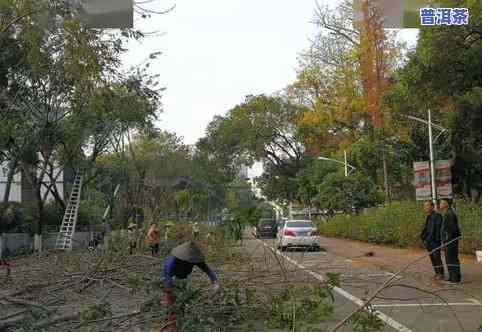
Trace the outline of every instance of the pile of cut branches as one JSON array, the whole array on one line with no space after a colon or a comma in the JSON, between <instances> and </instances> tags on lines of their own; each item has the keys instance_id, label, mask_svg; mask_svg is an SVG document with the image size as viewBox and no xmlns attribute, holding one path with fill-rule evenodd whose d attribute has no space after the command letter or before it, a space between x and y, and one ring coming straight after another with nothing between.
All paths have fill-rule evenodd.
<instances>
[{"instance_id":1,"label":"pile of cut branches","mask_svg":"<svg viewBox=\"0 0 482 332\"><path fill-rule=\"evenodd\" d=\"M111 330L118 331L158 331L168 323L165 316L166 309L163 299L163 285L161 279L162 259L174 245L192 239L190 226L178 225L171 230L169 241L161 244L161 257L151 257L142 251L130 256L123 246L125 232L113 233L106 243L114 243L118 245L107 245L97 252L81 251L64 252L52 251L41 257L35 256L25 257L12 261L13 266L9 278L1 280L0 301L0 331L74 331L91 332ZM203 228L198 242L206 254L209 263L219 275L222 287L222 291L214 292L209 288L209 280L199 271L195 270L189 283L184 287L176 290L176 301L172 309L176 314L178 331L231 331L262 330L292 326L298 327L304 322L291 315L307 315L317 320L329 317L332 312L329 295L330 285L314 285L300 283L287 275L291 273L269 250L252 256L244 248L225 238L222 229ZM293 289L288 295L285 289Z\"/></svg>"}]
</instances>

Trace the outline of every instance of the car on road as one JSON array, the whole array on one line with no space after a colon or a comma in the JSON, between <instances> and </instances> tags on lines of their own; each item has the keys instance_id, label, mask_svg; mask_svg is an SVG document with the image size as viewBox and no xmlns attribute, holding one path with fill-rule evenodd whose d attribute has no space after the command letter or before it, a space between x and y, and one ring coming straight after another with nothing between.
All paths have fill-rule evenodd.
<instances>
[{"instance_id":1,"label":"car on road","mask_svg":"<svg viewBox=\"0 0 482 332\"><path fill-rule=\"evenodd\" d=\"M254 234L256 238L260 238L264 237L275 238L277 233L277 224L275 219L267 218L261 218L258 223L256 227L254 229Z\"/></svg>"},{"instance_id":2,"label":"car on road","mask_svg":"<svg viewBox=\"0 0 482 332\"><path fill-rule=\"evenodd\" d=\"M287 220L278 231L277 236L277 243L278 249L284 251L289 248L306 248L316 250L320 250L321 246L321 240L319 232L315 225L309 220Z\"/></svg>"}]
</instances>

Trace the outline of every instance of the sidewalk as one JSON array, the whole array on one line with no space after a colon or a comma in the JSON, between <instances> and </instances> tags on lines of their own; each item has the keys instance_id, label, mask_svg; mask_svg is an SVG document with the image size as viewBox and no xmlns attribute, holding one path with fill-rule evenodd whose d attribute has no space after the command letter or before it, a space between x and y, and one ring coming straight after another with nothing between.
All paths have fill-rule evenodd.
<instances>
[{"instance_id":1,"label":"sidewalk","mask_svg":"<svg viewBox=\"0 0 482 332\"><path fill-rule=\"evenodd\" d=\"M427 254L425 250L412 248L404 249L376 245L350 240L322 237L322 246L330 253L347 258L357 265L371 265L392 272L398 271L418 258ZM482 299L482 263L478 263L475 257L471 256L461 255L460 257L461 263L462 281L459 287ZM410 274L417 279L426 283L430 283L430 280L434 273L428 256L408 269L406 273ZM365 256L366 253L373 253L373 256Z\"/></svg>"}]
</instances>

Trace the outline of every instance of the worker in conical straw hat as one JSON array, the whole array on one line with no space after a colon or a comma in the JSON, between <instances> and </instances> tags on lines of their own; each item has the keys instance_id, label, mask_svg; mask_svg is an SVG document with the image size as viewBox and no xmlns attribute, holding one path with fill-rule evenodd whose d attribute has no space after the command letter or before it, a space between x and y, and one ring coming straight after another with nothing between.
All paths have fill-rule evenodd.
<instances>
[{"instance_id":1,"label":"worker in conical straw hat","mask_svg":"<svg viewBox=\"0 0 482 332\"><path fill-rule=\"evenodd\" d=\"M137 240L138 236L137 225L134 221L131 220L129 223L127 231L128 234L129 250L130 255L132 255L134 252L137 246Z\"/></svg>"},{"instance_id":2,"label":"worker in conical straw hat","mask_svg":"<svg viewBox=\"0 0 482 332\"><path fill-rule=\"evenodd\" d=\"M195 240L197 240L199 237L200 230L198 222L194 222L193 226L192 227L192 233Z\"/></svg>"},{"instance_id":3,"label":"worker in conical straw hat","mask_svg":"<svg viewBox=\"0 0 482 332\"><path fill-rule=\"evenodd\" d=\"M174 223L170 221L168 221L165 225L164 241L167 241L168 240L171 228L174 226Z\"/></svg>"},{"instance_id":4,"label":"worker in conical straw hat","mask_svg":"<svg viewBox=\"0 0 482 332\"><path fill-rule=\"evenodd\" d=\"M175 314L168 308L174 303L175 299L173 292L175 284L179 280L186 280L191 274L195 265L202 270L210 279L214 290L216 291L220 289L218 278L205 261L205 257L198 245L194 241L189 241L178 246L171 250L171 254L165 258L163 266L164 266L162 275L165 289L165 300L168 307L167 312L168 321L172 323L163 330L166 331L176 331Z\"/></svg>"}]
</instances>

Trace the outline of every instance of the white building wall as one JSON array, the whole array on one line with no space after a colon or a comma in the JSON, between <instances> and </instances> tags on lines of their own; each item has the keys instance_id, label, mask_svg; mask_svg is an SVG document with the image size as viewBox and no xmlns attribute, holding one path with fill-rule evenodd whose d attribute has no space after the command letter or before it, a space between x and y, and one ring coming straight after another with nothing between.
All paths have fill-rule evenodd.
<instances>
[{"instance_id":1,"label":"white building wall","mask_svg":"<svg viewBox=\"0 0 482 332\"><path fill-rule=\"evenodd\" d=\"M9 199L10 202L22 202L22 176L21 172L17 172L14 177L10 190ZM0 201L2 200L5 193L7 183L9 166L8 165L8 161L4 161L6 162L0 163ZM58 175L55 186L61 197L64 198L64 175L62 170L58 167L54 169L54 174ZM44 184L41 189L42 197L47 193L50 183L50 179L45 175L43 179ZM55 199L53 195L49 192L47 196L46 201L54 201ZM41 170L37 170L37 175L40 176Z\"/></svg>"},{"instance_id":2,"label":"white building wall","mask_svg":"<svg viewBox=\"0 0 482 332\"><path fill-rule=\"evenodd\" d=\"M19 171L14 177L10 190L9 199L10 202L21 202L22 197L21 194L21 174ZM8 176L9 167L8 166L8 162L0 163L0 200L3 200L6 188Z\"/></svg>"},{"instance_id":3,"label":"white building wall","mask_svg":"<svg viewBox=\"0 0 482 332\"><path fill-rule=\"evenodd\" d=\"M248 167L244 165L242 167L241 165L238 176L242 179L244 179L248 178Z\"/></svg>"}]
</instances>

